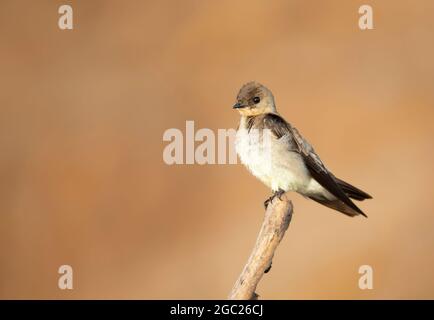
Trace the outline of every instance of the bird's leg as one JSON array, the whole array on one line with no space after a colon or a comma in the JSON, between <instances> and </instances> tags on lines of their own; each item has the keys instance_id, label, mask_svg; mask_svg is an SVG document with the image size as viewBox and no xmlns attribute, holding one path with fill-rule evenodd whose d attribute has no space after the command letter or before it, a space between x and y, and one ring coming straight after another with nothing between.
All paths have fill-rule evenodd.
<instances>
[{"instance_id":1,"label":"bird's leg","mask_svg":"<svg viewBox=\"0 0 434 320\"><path fill-rule=\"evenodd\" d=\"M272 196L269 197L264 203L265 208L266 210L270 202L272 202L272 200L276 197L278 197L280 201L281 199L282 201L281 197L285 192L284 190L280 189L279 190L273 193Z\"/></svg>"}]
</instances>

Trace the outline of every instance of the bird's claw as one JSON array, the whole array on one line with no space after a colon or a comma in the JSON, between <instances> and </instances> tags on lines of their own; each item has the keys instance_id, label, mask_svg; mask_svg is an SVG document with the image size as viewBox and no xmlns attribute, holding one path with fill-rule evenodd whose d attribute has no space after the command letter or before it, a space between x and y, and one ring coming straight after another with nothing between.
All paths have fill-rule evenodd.
<instances>
[{"instance_id":1,"label":"bird's claw","mask_svg":"<svg viewBox=\"0 0 434 320\"><path fill-rule=\"evenodd\" d=\"M274 196L272 196L268 198L264 203L264 206L266 210L268 206L271 201L273 200Z\"/></svg>"},{"instance_id":2,"label":"bird's claw","mask_svg":"<svg viewBox=\"0 0 434 320\"><path fill-rule=\"evenodd\" d=\"M268 198L264 203L264 206L266 210L268 206L271 203L275 197L278 197L279 200L282 200L282 195L286 192L280 189L279 190L273 193L273 195Z\"/></svg>"},{"instance_id":3,"label":"bird's claw","mask_svg":"<svg viewBox=\"0 0 434 320\"><path fill-rule=\"evenodd\" d=\"M282 197L281 199L282 195L286 192L280 189L273 195L276 196L280 199L278 200L282 200Z\"/></svg>"}]
</instances>

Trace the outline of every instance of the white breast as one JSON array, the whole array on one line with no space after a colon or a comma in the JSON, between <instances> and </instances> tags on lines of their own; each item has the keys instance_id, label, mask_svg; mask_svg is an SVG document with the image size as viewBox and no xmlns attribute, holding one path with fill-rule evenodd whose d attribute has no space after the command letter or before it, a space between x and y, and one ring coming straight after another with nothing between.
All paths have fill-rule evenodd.
<instances>
[{"instance_id":1,"label":"white breast","mask_svg":"<svg viewBox=\"0 0 434 320\"><path fill-rule=\"evenodd\" d=\"M291 151L290 144L287 136L277 140L272 134L270 130L265 130L261 131L252 129L250 132L241 126L237 133L235 143L236 151L241 161L249 170L254 175L270 188L274 191L281 189L285 191L296 191L301 192L306 188L310 181L311 177L301 157L298 153Z\"/></svg>"},{"instance_id":2,"label":"white breast","mask_svg":"<svg viewBox=\"0 0 434 320\"><path fill-rule=\"evenodd\" d=\"M271 182L272 168L271 161L270 146L268 142L270 137L265 135L261 132L252 130L249 134L248 129L240 128L237 132L235 143L236 151L241 161L249 170L253 174L269 187L271 187Z\"/></svg>"}]
</instances>

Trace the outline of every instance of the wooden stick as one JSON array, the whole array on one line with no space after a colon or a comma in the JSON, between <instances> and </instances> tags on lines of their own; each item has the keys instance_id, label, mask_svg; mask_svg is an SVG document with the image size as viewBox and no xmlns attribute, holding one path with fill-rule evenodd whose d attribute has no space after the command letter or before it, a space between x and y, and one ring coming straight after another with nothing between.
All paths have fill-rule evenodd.
<instances>
[{"instance_id":1,"label":"wooden stick","mask_svg":"<svg viewBox=\"0 0 434 320\"><path fill-rule=\"evenodd\" d=\"M235 284L229 296L229 299L238 300L250 300L259 298L255 291L257 286L265 271L268 271L271 266L272 260L276 249L283 237L285 232L289 226L293 212L293 207L291 202L285 197L280 200L277 196L268 206L261 229L257 238L255 246L241 274Z\"/></svg>"}]
</instances>

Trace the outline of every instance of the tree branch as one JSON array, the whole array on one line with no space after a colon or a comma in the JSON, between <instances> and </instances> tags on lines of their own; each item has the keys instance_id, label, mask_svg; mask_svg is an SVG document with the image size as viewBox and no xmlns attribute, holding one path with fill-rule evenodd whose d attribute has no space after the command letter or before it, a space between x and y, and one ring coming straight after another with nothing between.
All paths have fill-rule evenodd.
<instances>
[{"instance_id":1,"label":"tree branch","mask_svg":"<svg viewBox=\"0 0 434 320\"><path fill-rule=\"evenodd\" d=\"M291 202L285 197L281 201L277 196L268 206L261 229L258 236L253 250L241 274L235 284L229 296L229 299L240 300L246 300L257 299L258 296L255 292L256 288L264 273L269 271L275 251L290 223L293 212L293 207Z\"/></svg>"}]
</instances>

